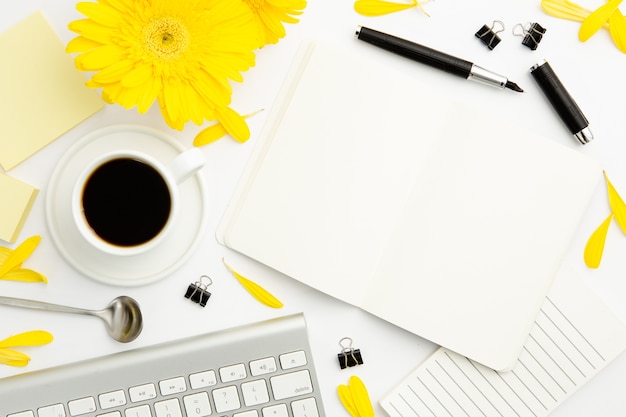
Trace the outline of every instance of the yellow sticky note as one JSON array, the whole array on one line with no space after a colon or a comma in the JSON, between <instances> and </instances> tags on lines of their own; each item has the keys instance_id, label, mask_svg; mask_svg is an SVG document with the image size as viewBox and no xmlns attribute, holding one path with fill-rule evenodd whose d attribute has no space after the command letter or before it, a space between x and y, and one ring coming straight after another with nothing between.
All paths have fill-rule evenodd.
<instances>
[{"instance_id":1,"label":"yellow sticky note","mask_svg":"<svg viewBox=\"0 0 626 417\"><path fill-rule=\"evenodd\" d=\"M85 86L87 80L84 75L75 69L71 56L65 53L64 45L41 13L36 12L0 35L0 106L0 164L4 170L8 171L103 107L104 103L95 91Z\"/></svg>"},{"instance_id":2,"label":"yellow sticky note","mask_svg":"<svg viewBox=\"0 0 626 417\"><path fill-rule=\"evenodd\" d=\"M39 190L30 185L2 173L0 173L0 239L10 242L15 242L30 212Z\"/></svg>"}]
</instances>

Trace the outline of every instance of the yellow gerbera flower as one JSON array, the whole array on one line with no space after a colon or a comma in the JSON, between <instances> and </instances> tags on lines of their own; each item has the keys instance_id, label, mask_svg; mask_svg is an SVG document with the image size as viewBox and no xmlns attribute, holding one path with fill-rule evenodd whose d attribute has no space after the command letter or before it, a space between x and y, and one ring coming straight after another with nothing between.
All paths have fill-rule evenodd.
<instances>
[{"instance_id":1,"label":"yellow gerbera flower","mask_svg":"<svg viewBox=\"0 0 626 417\"><path fill-rule=\"evenodd\" d=\"M298 19L292 16L301 15L306 5L306 0L242 0L254 14L258 29L259 47L269 44L273 44L277 43L279 39L284 37L286 33L285 29L282 23L297 23Z\"/></svg>"},{"instance_id":2,"label":"yellow gerbera flower","mask_svg":"<svg viewBox=\"0 0 626 417\"><path fill-rule=\"evenodd\" d=\"M68 53L81 53L75 57L75 65L80 70L94 72L88 86L102 89L103 99L109 103L116 103L126 108L137 106L139 112L144 114L157 99L165 121L171 127L181 131L189 120L199 125L206 120L218 120L231 135L239 140L246 140L250 133L243 118L229 107L232 94L231 81L243 81L242 73L255 64L256 32L253 17L245 5L233 0L98 0L94 2L78 2L77 9L88 18L71 22L68 28L79 35L70 41L66 49Z\"/></svg>"}]
</instances>

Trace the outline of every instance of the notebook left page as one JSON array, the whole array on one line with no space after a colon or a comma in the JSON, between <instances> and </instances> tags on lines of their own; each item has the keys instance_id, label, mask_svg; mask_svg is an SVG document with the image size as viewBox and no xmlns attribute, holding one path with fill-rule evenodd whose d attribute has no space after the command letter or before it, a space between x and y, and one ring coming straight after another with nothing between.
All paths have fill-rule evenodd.
<instances>
[{"instance_id":1,"label":"notebook left page","mask_svg":"<svg viewBox=\"0 0 626 417\"><path fill-rule=\"evenodd\" d=\"M345 51L322 44L311 43L304 46L272 111L253 155L218 231L218 239L226 245L323 292L358 306L367 291L380 255L406 200L410 194L412 185L444 120L449 100L431 93L419 83L395 76L384 67L355 65ZM415 114L430 114L430 123L415 123Z\"/></svg>"}]
</instances>

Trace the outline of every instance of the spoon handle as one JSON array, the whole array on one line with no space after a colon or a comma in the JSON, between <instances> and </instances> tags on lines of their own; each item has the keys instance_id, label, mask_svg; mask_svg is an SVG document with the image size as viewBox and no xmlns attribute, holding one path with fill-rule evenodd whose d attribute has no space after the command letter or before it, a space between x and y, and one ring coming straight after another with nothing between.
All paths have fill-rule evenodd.
<instances>
[{"instance_id":1,"label":"spoon handle","mask_svg":"<svg viewBox=\"0 0 626 417\"><path fill-rule=\"evenodd\" d=\"M16 307L50 311L51 311L80 314L84 314L89 315L94 313L89 310L54 304L39 301L24 299L9 297L0 296L0 304Z\"/></svg>"}]
</instances>

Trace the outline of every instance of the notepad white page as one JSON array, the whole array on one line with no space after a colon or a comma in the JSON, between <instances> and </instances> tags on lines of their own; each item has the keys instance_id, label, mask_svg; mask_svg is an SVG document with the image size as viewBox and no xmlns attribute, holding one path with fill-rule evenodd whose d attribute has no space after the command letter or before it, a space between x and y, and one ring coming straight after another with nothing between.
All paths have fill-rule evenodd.
<instances>
[{"instance_id":1,"label":"notepad white page","mask_svg":"<svg viewBox=\"0 0 626 417\"><path fill-rule=\"evenodd\" d=\"M511 122L492 117L429 88L416 77L409 77L366 57L326 44L305 45L271 111L256 148L219 226L216 236L221 243L308 285L494 369L508 369L514 364L573 235L602 176L600 165L582 153L567 148Z\"/></svg>"},{"instance_id":2,"label":"notepad white page","mask_svg":"<svg viewBox=\"0 0 626 417\"><path fill-rule=\"evenodd\" d=\"M381 405L391 417L469 416L500 417L542 417L547 415L622 352L626 349L626 328L592 292L575 273L566 272L559 275L543 306L515 367L510 372L497 372L443 348L439 349L380 401Z\"/></svg>"}]
</instances>

